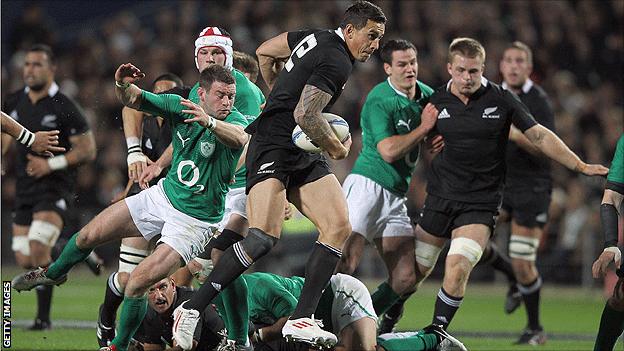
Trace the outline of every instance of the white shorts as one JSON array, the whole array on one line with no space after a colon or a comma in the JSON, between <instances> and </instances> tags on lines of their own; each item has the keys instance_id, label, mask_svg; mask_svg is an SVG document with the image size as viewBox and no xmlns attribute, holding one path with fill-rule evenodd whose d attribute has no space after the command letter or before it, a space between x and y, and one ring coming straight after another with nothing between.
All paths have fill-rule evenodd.
<instances>
[{"instance_id":1,"label":"white shorts","mask_svg":"<svg viewBox=\"0 0 624 351\"><path fill-rule=\"evenodd\" d=\"M223 218L219 224L219 231L223 230L227 224L232 214L236 214L241 216L247 219L246 210L246 204L247 196L245 193L245 187L240 188L230 189L226 195L225 202L225 209Z\"/></svg>"},{"instance_id":2,"label":"white shorts","mask_svg":"<svg viewBox=\"0 0 624 351\"><path fill-rule=\"evenodd\" d=\"M350 174L346 178L343 184L343 190L345 194L349 211L349 219L352 226L352 231L362 235L370 242L377 238L388 237L414 236L414 232L407 214L406 198L398 196L387 190L377 183L370 179L360 175L354 174Z\"/></svg>"},{"instance_id":3,"label":"white shorts","mask_svg":"<svg viewBox=\"0 0 624 351\"><path fill-rule=\"evenodd\" d=\"M333 331L337 336L348 325L358 320L365 318L370 318L377 322L377 316L374 310L371 296L365 285L357 279L349 275L339 273L332 276L330 280L330 286L334 294L334 299L332 305L331 317L332 319Z\"/></svg>"},{"instance_id":4,"label":"white shorts","mask_svg":"<svg viewBox=\"0 0 624 351\"><path fill-rule=\"evenodd\" d=\"M156 235L161 234L160 242L167 244L179 253L186 263L205 250L204 248L217 229L217 225L201 221L181 212L173 207L166 196L162 186L162 178L157 184L151 187L125 199L134 223L145 239L149 241Z\"/></svg>"}]
</instances>

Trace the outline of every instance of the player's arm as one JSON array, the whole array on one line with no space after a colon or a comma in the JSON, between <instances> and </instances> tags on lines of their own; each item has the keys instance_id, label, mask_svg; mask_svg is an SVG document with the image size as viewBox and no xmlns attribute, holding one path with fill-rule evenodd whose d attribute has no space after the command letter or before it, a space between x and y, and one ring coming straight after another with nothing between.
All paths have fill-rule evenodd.
<instances>
[{"instance_id":1,"label":"player's arm","mask_svg":"<svg viewBox=\"0 0 624 351\"><path fill-rule=\"evenodd\" d=\"M127 158L128 172L128 178L134 182L138 182L138 178L146 166L147 168L148 158L143 153L141 148L142 128L143 120L144 116L142 112L128 107L123 106L122 113L123 129L126 140L128 152Z\"/></svg>"},{"instance_id":2,"label":"player's arm","mask_svg":"<svg viewBox=\"0 0 624 351\"><path fill-rule=\"evenodd\" d=\"M202 107L187 99L182 99L180 103L188 108L180 112L194 116L183 121L186 123L191 123L196 122L213 132L219 141L230 148L236 149L240 149L244 147L248 140L249 136L241 125L234 124L219 120L207 114Z\"/></svg>"},{"instance_id":3,"label":"player's arm","mask_svg":"<svg viewBox=\"0 0 624 351\"><path fill-rule=\"evenodd\" d=\"M310 139L323 150L328 152L329 156L335 159L344 159L348 154L349 149L343 145L335 135L328 122L322 115L322 111L332 98L332 95L310 84L306 84L303 89L300 99L294 110L294 118L296 122Z\"/></svg>"},{"instance_id":4,"label":"player's arm","mask_svg":"<svg viewBox=\"0 0 624 351\"><path fill-rule=\"evenodd\" d=\"M605 189L600 209L600 215L604 236L604 244L605 248L599 257L592 266L592 273L594 278L598 278L606 274L608 266L611 262L615 262L616 267L619 267L621 260L621 253L617 245L618 241L618 225L620 213L618 209L621 211L624 198L623 194L617 191L610 189ZM624 183L620 186L624 187Z\"/></svg>"},{"instance_id":5,"label":"player's arm","mask_svg":"<svg viewBox=\"0 0 624 351\"><path fill-rule=\"evenodd\" d=\"M269 342L282 338L282 329L289 317L286 316L279 319L272 325L257 329L254 334L254 338L258 341Z\"/></svg>"},{"instance_id":6,"label":"player's arm","mask_svg":"<svg viewBox=\"0 0 624 351\"><path fill-rule=\"evenodd\" d=\"M115 93L117 97L122 103L125 106L138 110L140 109L142 96L142 90L137 86L133 84L135 82L144 77L146 75L136 67L130 63L126 63L119 66L115 73Z\"/></svg>"},{"instance_id":7,"label":"player's arm","mask_svg":"<svg viewBox=\"0 0 624 351\"><path fill-rule=\"evenodd\" d=\"M174 145L170 144L161 155L158 160L144 168L141 174L139 174L138 180L139 186L143 189L147 189L149 186L149 182L158 177L162 172L162 170L170 166L172 162L173 156L173 146Z\"/></svg>"},{"instance_id":8,"label":"player's arm","mask_svg":"<svg viewBox=\"0 0 624 351\"><path fill-rule=\"evenodd\" d=\"M558 136L548 129L539 124L535 125L525 130L524 135L531 141L534 146L547 156L552 159L563 165L569 169L588 175L606 175L609 169L599 164L588 164L584 162L572 151L568 147Z\"/></svg>"},{"instance_id":9,"label":"player's arm","mask_svg":"<svg viewBox=\"0 0 624 351\"><path fill-rule=\"evenodd\" d=\"M527 152L535 156L544 156L541 152L522 132L516 127L512 124L510 128L509 136L509 140L514 142L521 148Z\"/></svg>"},{"instance_id":10,"label":"player's arm","mask_svg":"<svg viewBox=\"0 0 624 351\"><path fill-rule=\"evenodd\" d=\"M429 103L427 105L421 114L421 124L415 129L404 135L394 135L383 139L377 143L377 149L384 161L388 163L391 163L403 158L415 147L422 142L435 125L437 118L438 112L433 104Z\"/></svg>"},{"instance_id":11,"label":"player's arm","mask_svg":"<svg viewBox=\"0 0 624 351\"><path fill-rule=\"evenodd\" d=\"M9 116L3 112L1 112L1 131L14 138L19 142L27 146L36 153L51 157L53 152L64 152L65 148L56 146L58 145L58 134L61 133L57 130L49 131L42 131L33 133ZM2 145L2 156L6 153L10 147L11 141L10 139L3 136Z\"/></svg>"},{"instance_id":12,"label":"player's arm","mask_svg":"<svg viewBox=\"0 0 624 351\"><path fill-rule=\"evenodd\" d=\"M258 58L260 72L269 88L271 90L279 73L283 69L284 63L290 56L291 52L288 42L288 32L285 32L262 43L255 52Z\"/></svg>"}]
</instances>

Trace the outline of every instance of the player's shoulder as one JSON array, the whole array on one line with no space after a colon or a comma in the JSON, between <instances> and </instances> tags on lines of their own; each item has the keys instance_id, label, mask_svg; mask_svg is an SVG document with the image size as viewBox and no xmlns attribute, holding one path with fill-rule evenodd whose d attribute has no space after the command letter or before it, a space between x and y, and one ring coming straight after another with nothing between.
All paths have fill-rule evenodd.
<instances>
[{"instance_id":1,"label":"player's shoulder","mask_svg":"<svg viewBox=\"0 0 624 351\"><path fill-rule=\"evenodd\" d=\"M539 85L534 83L528 93L533 95L539 99L545 101L549 101L549 97L545 90Z\"/></svg>"},{"instance_id":2,"label":"player's shoulder","mask_svg":"<svg viewBox=\"0 0 624 351\"><path fill-rule=\"evenodd\" d=\"M26 93L24 89L24 88L20 89L12 92L8 94L7 95L4 100L3 109L13 109L18 105L19 101L25 97L26 97ZM9 114L12 112L10 111L4 111Z\"/></svg>"},{"instance_id":3,"label":"player's shoulder","mask_svg":"<svg viewBox=\"0 0 624 351\"><path fill-rule=\"evenodd\" d=\"M224 121L230 123L246 125L248 124L246 122L247 120L243 114L235 108L232 108L231 112L226 117Z\"/></svg>"},{"instance_id":4,"label":"player's shoulder","mask_svg":"<svg viewBox=\"0 0 624 351\"><path fill-rule=\"evenodd\" d=\"M434 92L434 89L430 86L424 83L419 80L417 80L417 84L423 96L423 97L427 97L431 96Z\"/></svg>"},{"instance_id":5,"label":"player's shoulder","mask_svg":"<svg viewBox=\"0 0 624 351\"><path fill-rule=\"evenodd\" d=\"M169 94L178 95L184 98L188 98L192 89L192 87L187 86L184 86L180 87L174 87L168 90L162 92L157 94Z\"/></svg>"}]
</instances>

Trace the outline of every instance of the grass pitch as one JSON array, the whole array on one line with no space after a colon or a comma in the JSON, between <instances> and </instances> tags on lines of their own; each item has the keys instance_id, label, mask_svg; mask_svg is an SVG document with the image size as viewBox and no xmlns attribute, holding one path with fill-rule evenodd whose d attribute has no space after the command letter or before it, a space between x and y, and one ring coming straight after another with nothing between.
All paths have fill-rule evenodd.
<instances>
[{"instance_id":1,"label":"grass pitch","mask_svg":"<svg viewBox=\"0 0 624 351\"><path fill-rule=\"evenodd\" d=\"M541 317L549 339L546 345L538 347L512 345L519 335L526 322L525 312L522 307L510 316L503 313L505 287L491 284L470 285L461 308L453 321L450 332L460 338L470 350L497 351L511 350L516 351L527 350L548 351L555 350L578 351L592 350L594 337L598 327L600 315L605 301L599 290L586 291L572 288L552 287L547 282L542 295ZM78 269L71 272L69 282L54 290L52 313L53 330L45 332L29 332L19 325L32 321L36 311L36 297L34 292L12 293L12 350L37 350L58 351L98 350L94 328L98 307L102 303L107 272L97 278L85 270ZM424 285L408 302L404 316L397 327L402 330L416 330L430 323L439 282L431 282ZM3 267L2 280L9 280L20 270ZM90 325L90 328L60 327L61 320L78 325ZM615 350L624 350L623 344L619 343Z\"/></svg>"}]
</instances>

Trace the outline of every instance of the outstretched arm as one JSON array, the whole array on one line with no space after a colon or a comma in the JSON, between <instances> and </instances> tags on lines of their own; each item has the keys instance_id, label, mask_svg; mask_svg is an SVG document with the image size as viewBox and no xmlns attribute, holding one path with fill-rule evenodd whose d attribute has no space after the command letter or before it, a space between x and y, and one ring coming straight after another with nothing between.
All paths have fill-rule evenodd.
<instances>
[{"instance_id":1,"label":"outstretched arm","mask_svg":"<svg viewBox=\"0 0 624 351\"><path fill-rule=\"evenodd\" d=\"M65 148L56 146L58 145L58 134L61 133L57 130L49 131L42 131L33 133L5 113L1 112L1 131L11 136L21 143L32 149L36 153L48 156L53 156L52 152L64 152ZM10 139L5 139L2 146L2 152L3 156L7 152L10 145Z\"/></svg>"},{"instance_id":2,"label":"outstretched arm","mask_svg":"<svg viewBox=\"0 0 624 351\"><path fill-rule=\"evenodd\" d=\"M125 107L126 106L138 110L141 104L141 98L142 90L133 83L146 76L139 69L130 63L126 63L119 66L115 74L115 94Z\"/></svg>"},{"instance_id":3,"label":"outstretched arm","mask_svg":"<svg viewBox=\"0 0 624 351\"><path fill-rule=\"evenodd\" d=\"M260 45L256 51L258 59L260 71L270 90L272 88L279 73L282 69L286 60L290 57L291 51L288 42L288 33L285 32L264 42Z\"/></svg>"},{"instance_id":4,"label":"outstretched arm","mask_svg":"<svg viewBox=\"0 0 624 351\"><path fill-rule=\"evenodd\" d=\"M569 169L588 175L606 175L609 169L601 165L593 164L588 164L584 162L573 152L567 146L558 136L548 129L539 124L537 124L532 127L524 131L524 135L543 153L547 156L563 165Z\"/></svg>"},{"instance_id":5,"label":"outstretched arm","mask_svg":"<svg viewBox=\"0 0 624 351\"><path fill-rule=\"evenodd\" d=\"M343 145L335 135L328 122L322 115L322 111L332 98L332 95L312 85L306 84L303 89L300 99L294 111L294 119L308 137L323 150L328 152L329 156L335 159L344 159L348 154L351 141L347 140L347 145Z\"/></svg>"}]
</instances>

